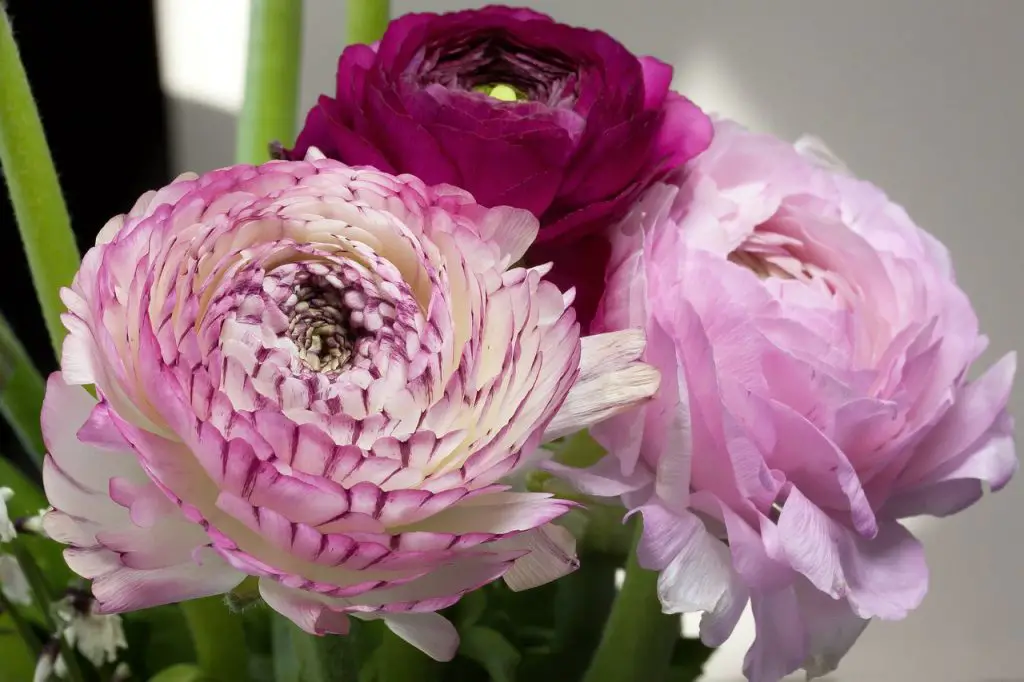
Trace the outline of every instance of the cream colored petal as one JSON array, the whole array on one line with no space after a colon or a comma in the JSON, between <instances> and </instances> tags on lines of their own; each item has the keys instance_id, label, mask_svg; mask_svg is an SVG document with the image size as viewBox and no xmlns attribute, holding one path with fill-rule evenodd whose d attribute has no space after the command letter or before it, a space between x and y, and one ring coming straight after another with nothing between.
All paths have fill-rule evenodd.
<instances>
[{"instance_id":1,"label":"cream colored petal","mask_svg":"<svg viewBox=\"0 0 1024 682\"><path fill-rule=\"evenodd\" d=\"M640 361L645 345L644 333L639 330L627 330L583 337L579 377L556 415L544 433L544 440L549 441L589 427L649 399L658 390L660 375L655 368Z\"/></svg>"}]
</instances>

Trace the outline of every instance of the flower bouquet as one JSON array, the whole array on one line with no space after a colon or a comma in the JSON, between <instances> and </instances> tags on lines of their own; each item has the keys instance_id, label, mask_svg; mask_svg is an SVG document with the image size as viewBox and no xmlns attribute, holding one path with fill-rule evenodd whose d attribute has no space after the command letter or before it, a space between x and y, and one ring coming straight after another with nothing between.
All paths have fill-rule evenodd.
<instances>
[{"instance_id":1,"label":"flower bouquet","mask_svg":"<svg viewBox=\"0 0 1024 682\"><path fill-rule=\"evenodd\" d=\"M8 17L0 23L0 159L60 370L43 381L10 329L0 324L0 409L39 468L0 462L0 681L281 682L691 682L749 606L757 628L743 671L752 682L775 682L801 668L812 678L832 672L871 619L902 619L926 596L927 570L921 545L900 522L909 516L953 514L1007 484L1017 467L1008 401L1016 364L1012 353L972 380L967 373L986 345L970 302L955 281L949 253L877 188L859 179L813 137L792 144L709 115L671 87L672 67L634 54L606 33L564 25L529 9L503 7L389 18L386 1L349 0L349 43L339 57L336 90L295 120L301 1L253 0L246 92L236 165L172 180L102 226L80 259ZM701 612L699 639L683 636L679 615Z\"/></svg>"}]
</instances>

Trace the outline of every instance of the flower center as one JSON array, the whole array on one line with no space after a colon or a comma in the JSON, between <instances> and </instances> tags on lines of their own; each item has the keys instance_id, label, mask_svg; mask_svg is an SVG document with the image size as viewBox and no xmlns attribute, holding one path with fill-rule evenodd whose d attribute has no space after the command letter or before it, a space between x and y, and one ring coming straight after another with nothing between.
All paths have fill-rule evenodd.
<instances>
[{"instance_id":1,"label":"flower center","mask_svg":"<svg viewBox=\"0 0 1024 682\"><path fill-rule=\"evenodd\" d=\"M572 107L576 101L579 79L578 66L565 55L554 51L534 49L520 44L513 37L484 33L468 36L459 42L428 46L426 56L418 66L416 76L422 85L438 84L450 89L481 93L501 102L538 102L553 107Z\"/></svg>"},{"instance_id":2,"label":"flower center","mask_svg":"<svg viewBox=\"0 0 1024 682\"><path fill-rule=\"evenodd\" d=\"M295 343L299 359L313 371L328 373L337 372L344 368L352 356L352 343L345 321L345 308L340 293L325 277L302 271L296 275L292 294L282 306L282 311L289 317L287 335Z\"/></svg>"},{"instance_id":3,"label":"flower center","mask_svg":"<svg viewBox=\"0 0 1024 682\"><path fill-rule=\"evenodd\" d=\"M525 101L529 98L525 93L511 85L500 83L496 84L487 84L479 85L473 88L474 92L479 92L500 101L509 102Z\"/></svg>"}]
</instances>

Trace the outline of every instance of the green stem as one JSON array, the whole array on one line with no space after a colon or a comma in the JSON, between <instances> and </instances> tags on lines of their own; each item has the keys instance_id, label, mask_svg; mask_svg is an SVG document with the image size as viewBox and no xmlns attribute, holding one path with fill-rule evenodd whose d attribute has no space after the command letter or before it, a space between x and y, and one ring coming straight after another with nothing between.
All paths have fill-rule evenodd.
<instances>
[{"instance_id":1,"label":"green stem","mask_svg":"<svg viewBox=\"0 0 1024 682\"><path fill-rule=\"evenodd\" d=\"M33 594L34 600L38 604L46 629L52 632L57 632L57 623L50 610L50 606L53 601L51 588L44 575L29 552L25 549L19 541L11 542L8 547L13 555L17 560Z\"/></svg>"},{"instance_id":2,"label":"green stem","mask_svg":"<svg viewBox=\"0 0 1024 682\"><path fill-rule=\"evenodd\" d=\"M37 466L41 467L45 450L40 427L40 416L45 388L42 378L22 345L4 318L0 315L0 412L9 424L28 455Z\"/></svg>"},{"instance_id":3,"label":"green stem","mask_svg":"<svg viewBox=\"0 0 1024 682\"><path fill-rule=\"evenodd\" d=\"M34 599L39 608L46 629L56 634L60 632L59 625L51 612L50 607L54 600L52 590L45 576L32 556L19 540L9 544L11 552L17 560L33 594ZM64 653L63 657L67 670L66 679L72 682L84 682L85 676L72 647L65 636L61 633L61 649Z\"/></svg>"},{"instance_id":4,"label":"green stem","mask_svg":"<svg viewBox=\"0 0 1024 682\"><path fill-rule=\"evenodd\" d=\"M380 646L375 656L376 670L379 682L430 682L440 679L443 666L400 638L388 629L384 628Z\"/></svg>"},{"instance_id":5,"label":"green stem","mask_svg":"<svg viewBox=\"0 0 1024 682\"><path fill-rule=\"evenodd\" d=\"M60 356L62 342L66 332L60 319L64 306L59 298L61 288L70 285L79 266L80 260L68 213L38 113L13 35L12 26L4 10L0 7L0 131L0 159L44 320L55 352Z\"/></svg>"},{"instance_id":6,"label":"green stem","mask_svg":"<svg viewBox=\"0 0 1024 682\"><path fill-rule=\"evenodd\" d=\"M180 605L189 627L196 653L198 665L206 676L218 682L243 682L248 679L248 656L242 618L236 614L231 613L222 597L214 596L184 602Z\"/></svg>"},{"instance_id":7,"label":"green stem","mask_svg":"<svg viewBox=\"0 0 1024 682\"><path fill-rule=\"evenodd\" d=\"M42 644L29 623L21 614L15 605L0 590L0 613L4 613L10 615L12 621L21 638L27 647L34 659L38 658L42 650Z\"/></svg>"},{"instance_id":8,"label":"green stem","mask_svg":"<svg viewBox=\"0 0 1024 682\"><path fill-rule=\"evenodd\" d=\"M657 572L646 570L638 565L635 546L627 561L625 581L614 603L597 650L582 682L664 682L668 676L674 644L681 638L680 616L663 614L657 594ZM636 540L640 535L643 525L636 523Z\"/></svg>"},{"instance_id":9,"label":"green stem","mask_svg":"<svg viewBox=\"0 0 1024 682\"><path fill-rule=\"evenodd\" d=\"M389 22L390 12L390 0L347 0L347 44L372 44L381 38Z\"/></svg>"},{"instance_id":10,"label":"green stem","mask_svg":"<svg viewBox=\"0 0 1024 682\"><path fill-rule=\"evenodd\" d=\"M302 0L251 0L250 21L244 102L239 118L236 156L239 163L262 163L270 159L269 145L273 142L292 143L296 128L301 54L302 22Z\"/></svg>"}]
</instances>

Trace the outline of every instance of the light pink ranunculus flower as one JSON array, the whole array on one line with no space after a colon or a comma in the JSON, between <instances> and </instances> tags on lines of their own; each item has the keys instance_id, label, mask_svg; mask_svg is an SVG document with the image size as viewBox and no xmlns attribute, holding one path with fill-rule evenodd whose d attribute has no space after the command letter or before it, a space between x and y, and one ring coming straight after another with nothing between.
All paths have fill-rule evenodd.
<instances>
[{"instance_id":1,"label":"light pink ranunculus flower","mask_svg":"<svg viewBox=\"0 0 1024 682\"><path fill-rule=\"evenodd\" d=\"M347 166L315 155L305 161L234 167L179 179L105 225L64 299L68 308L62 370L49 378L42 420L48 450L43 479L53 510L44 520L47 533L70 546L64 553L72 570L91 580L100 613L114 613L230 591L248 576L257 576L263 600L304 629L317 634L346 632L349 616L385 620L391 629L438 660L453 657L457 643L454 627L435 612L501 575L516 590L545 582L575 568L574 540L553 522L570 504L543 494L515 492L501 481L533 458L544 436L582 428L654 393L658 373L636 361L644 346L639 332L580 339L568 295L542 279L546 268L511 268L535 237L538 222L527 212L508 208L482 209L462 190ZM95 384L98 402L80 385Z\"/></svg>"},{"instance_id":2,"label":"light pink ranunculus flower","mask_svg":"<svg viewBox=\"0 0 1024 682\"><path fill-rule=\"evenodd\" d=\"M744 672L754 682L774 682L802 666L813 677L833 670L871 618L901 619L925 597L928 574L921 546L899 521L908 516L953 514L980 499L984 484L1001 489L1017 469L1008 404L1016 357L1010 353L976 381L967 380L968 369L986 345L968 298L956 284L948 252L876 188L782 141L720 121L710 150L689 165L678 186L656 186L617 229L612 266L600 314L600 329L643 328L647 333L646 359L662 371L662 387L651 404L594 428L594 435L612 454L590 471L572 472L580 488L593 494L622 495L627 507L643 514L640 564L660 571L659 596L667 613L705 611L700 630L705 643L718 646L728 637L749 600L758 634L745 660Z\"/></svg>"}]
</instances>

